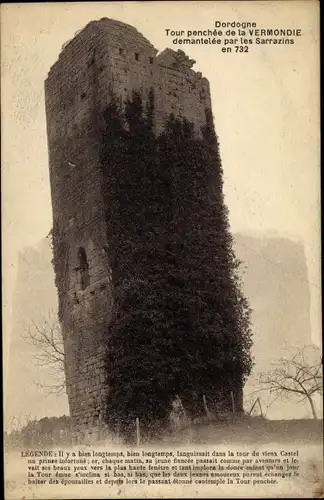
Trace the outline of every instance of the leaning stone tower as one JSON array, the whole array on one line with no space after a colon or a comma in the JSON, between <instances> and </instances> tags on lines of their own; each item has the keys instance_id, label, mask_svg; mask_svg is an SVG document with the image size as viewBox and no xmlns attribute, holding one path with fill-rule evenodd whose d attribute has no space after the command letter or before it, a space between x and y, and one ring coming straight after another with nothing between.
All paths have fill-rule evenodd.
<instances>
[{"instance_id":1,"label":"leaning stone tower","mask_svg":"<svg viewBox=\"0 0 324 500\"><path fill-rule=\"evenodd\" d=\"M53 219L53 229L54 267L59 300L59 315L64 338L66 360L65 364L67 391L74 432L80 439L87 433L96 434L101 427L108 391L104 370L105 352L103 339L111 316L112 304L112 294L109 249L106 233L105 211L99 155L99 143L100 115L109 103L112 93L119 98L121 107L134 91L140 91L144 105L152 87L155 91L155 104L153 122L154 131L157 135L163 130L167 117L171 115L188 119L194 126L197 138L206 122L205 108L211 108L209 83L201 74L191 69L194 62L181 51L165 50L158 55L154 46L134 28L126 24L106 18L90 23L65 45L57 61L51 68L45 83L46 109Z\"/></svg>"}]
</instances>

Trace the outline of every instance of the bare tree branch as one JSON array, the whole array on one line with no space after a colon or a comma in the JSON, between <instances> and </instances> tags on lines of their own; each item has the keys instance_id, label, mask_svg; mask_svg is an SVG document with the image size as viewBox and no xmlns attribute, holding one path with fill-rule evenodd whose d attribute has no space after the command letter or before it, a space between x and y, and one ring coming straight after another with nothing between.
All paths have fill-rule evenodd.
<instances>
[{"instance_id":1,"label":"bare tree branch","mask_svg":"<svg viewBox=\"0 0 324 500\"><path fill-rule=\"evenodd\" d=\"M313 418L317 418L314 402L312 396L317 393L322 393L322 362L320 349L315 346L306 346L302 349L297 351L290 359L282 358L273 364L273 368L267 372L259 375L259 388L256 392L267 390L278 398L290 398L292 397L299 398L299 401L308 401L312 412ZM313 351L313 360L307 359L305 352L311 348Z\"/></svg>"},{"instance_id":2,"label":"bare tree branch","mask_svg":"<svg viewBox=\"0 0 324 500\"><path fill-rule=\"evenodd\" d=\"M36 366L43 367L48 367L55 379L54 383L49 385L37 382L36 385L44 390L48 394L60 394L64 392L65 388L65 362L63 338L59 322L57 316L54 311L50 310L47 316L40 318L39 322L32 321L29 325L24 327L24 332L21 336L25 342L34 347L34 352L32 360Z\"/></svg>"}]
</instances>

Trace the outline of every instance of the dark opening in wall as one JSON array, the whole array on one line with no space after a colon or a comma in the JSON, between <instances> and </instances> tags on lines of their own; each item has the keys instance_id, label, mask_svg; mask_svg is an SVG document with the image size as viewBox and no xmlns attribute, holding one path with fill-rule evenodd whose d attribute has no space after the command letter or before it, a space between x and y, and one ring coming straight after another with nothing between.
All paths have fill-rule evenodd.
<instances>
[{"instance_id":1,"label":"dark opening in wall","mask_svg":"<svg viewBox=\"0 0 324 500\"><path fill-rule=\"evenodd\" d=\"M139 53L135 53L135 60L139 61Z\"/></svg>"},{"instance_id":2,"label":"dark opening in wall","mask_svg":"<svg viewBox=\"0 0 324 500\"><path fill-rule=\"evenodd\" d=\"M153 57L149 57L149 63L152 64L153 64L154 60L154 58Z\"/></svg>"},{"instance_id":3,"label":"dark opening in wall","mask_svg":"<svg viewBox=\"0 0 324 500\"><path fill-rule=\"evenodd\" d=\"M120 48L119 49L119 55L123 55L124 53L124 49Z\"/></svg>"},{"instance_id":4,"label":"dark opening in wall","mask_svg":"<svg viewBox=\"0 0 324 500\"><path fill-rule=\"evenodd\" d=\"M81 99L84 99L86 97L86 93L84 91L81 95Z\"/></svg>"},{"instance_id":5,"label":"dark opening in wall","mask_svg":"<svg viewBox=\"0 0 324 500\"><path fill-rule=\"evenodd\" d=\"M86 253L83 247L80 247L78 253L79 268L81 289L84 290L89 286L90 282L89 271L89 267Z\"/></svg>"}]
</instances>

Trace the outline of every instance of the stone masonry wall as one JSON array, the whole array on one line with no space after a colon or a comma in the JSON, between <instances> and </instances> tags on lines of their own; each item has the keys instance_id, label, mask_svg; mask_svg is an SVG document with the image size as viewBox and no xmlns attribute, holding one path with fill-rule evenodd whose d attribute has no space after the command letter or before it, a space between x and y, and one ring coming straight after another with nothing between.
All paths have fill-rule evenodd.
<instances>
[{"instance_id":1,"label":"stone masonry wall","mask_svg":"<svg viewBox=\"0 0 324 500\"><path fill-rule=\"evenodd\" d=\"M197 136L201 135L201 127L206 124L206 109L211 109L209 86L208 81L190 68L194 63L181 52L176 53L167 49L156 57L157 50L133 27L106 18L99 21L89 23L77 36L64 47L57 62L52 66L45 84L47 125L53 216L54 265L59 299L59 311L65 343L67 391L75 435L80 441L87 432L96 433L99 429L102 413L109 388L106 382L104 366L105 355L103 339L110 319L113 296L110 280L109 249L106 233L101 174L99 158L100 115L111 100L112 93L117 96L122 107L134 90L141 92L144 105L147 101L149 92L153 87L155 96L154 125L157 135L162 132L168 117L172 113L177 117L184 117L194 123ZM84 249L88 261L89 284L82 290L82 271L78 255L80 248Z\"/></svg>"}]
</instances>

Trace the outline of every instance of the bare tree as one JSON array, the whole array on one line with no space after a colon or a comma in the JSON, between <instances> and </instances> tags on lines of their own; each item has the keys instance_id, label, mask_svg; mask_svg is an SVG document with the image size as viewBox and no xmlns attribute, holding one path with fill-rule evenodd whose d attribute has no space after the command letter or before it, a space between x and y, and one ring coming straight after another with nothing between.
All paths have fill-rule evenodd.
<instances>
[{"instance_id":1,"label":"bare tree","mask_svg":"<svg viewBox=\"0 0 324 500\"><path fill-rule=\"evenodd\" d=\"M320 349L313 344L312 346L306 346L298 351L289 359L285 358L281 358L273 364L273 368L267 372L259 375L259 391L267 391L277 399L294 399L298 402L308 401L312 414L313 418L317 420L317 415L314 400L315 394L322 394L322 362Z\"/></svg>"},{"instance_id":2,"label":"bare tree","mask_svg":"<svg viewBox=\"0 0 324 500\"><path fill-rule=\"evenodd\" d=\"M50 394L54 393L59 394L64 392L65 388L64 352L63 338L60 325L57 316L54 311L50 310L47 317L42 317L37 323L32 321L29 326L25 327L22 337L27 343L35 348L32 357L33 362L38 366L43 367L48 367L53 377L54 383L49 385L41 383L36 384Z\"/></svg>"}]
</instances>

